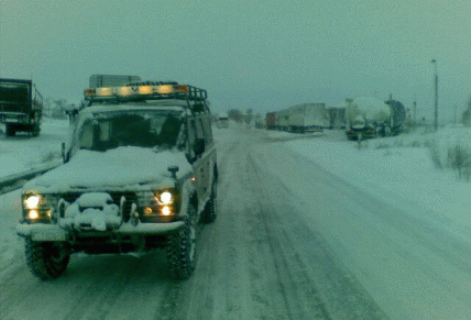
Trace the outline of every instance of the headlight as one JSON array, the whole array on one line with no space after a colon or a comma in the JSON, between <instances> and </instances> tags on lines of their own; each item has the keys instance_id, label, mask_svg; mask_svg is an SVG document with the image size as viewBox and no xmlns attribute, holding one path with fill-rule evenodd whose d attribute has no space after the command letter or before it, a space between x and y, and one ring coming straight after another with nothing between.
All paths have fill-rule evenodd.
<instances>
[{"instance_id":1,"label":"headlight","mask_svg":"<svg viewBox=\"0 0 471 320\"><path fill-rule=\"evenodd\" d=\"M28 209L37 209L41 200L40 196L36 195L30 195L24 200L25 208Z\"/></svg>"},{"instance_id":2,"label":"headlight","mask_svg":"<svg viewBox=\"0 0 471 320\"><path fill-rule=\"evenodd\" d=\"M51 197L47 196L29 193L23 195L23 200L24 218L31 222L50 222L53 216L53 210L54 204Z\"/></svg>"},{"instance_id":3,"label":"headlight","mask_svg":"<svg viewBox=\"0 0 471 320\"><path fill-rule=\"evenodd\" d=\"M173 201L173 194L168 191L164 191L164 192L160 194L160 200L161 204L166 205L171 204Z\"/></svg>"},{"instance_id":4,"label":"headlight","mask_svg":"<svg viewBox=\"0 0 471 320\"><path fill-rule=\"evenodd\" d=\"M172 188L172 190L164 190L155 193L152 202L148 202L143 208L143 213L144 217L149 217L147 218L156 217L170 217L175 215L177 211L178 207L174 207L179 204L178 203L175 192Z\"/></svg>"}]
</instances>

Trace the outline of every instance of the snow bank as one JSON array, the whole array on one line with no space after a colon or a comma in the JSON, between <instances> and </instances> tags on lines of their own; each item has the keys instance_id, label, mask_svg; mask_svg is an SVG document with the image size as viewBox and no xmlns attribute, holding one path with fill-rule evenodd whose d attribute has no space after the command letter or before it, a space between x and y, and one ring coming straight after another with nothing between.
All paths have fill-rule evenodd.
<instances>
[{"instance_id":1,"label":"snow bank","mask_svg":"<svg viewBox=\"0 0 471 320\"><path fill-rule=\"evenodd\" d=\"M458 179L459 175L453 171L453 167L450 162L450 150L457 145L461 146L463 150L471 151L471 128L458 127L441 128L437 133L422 134L418 133L400 135L395 137L368 140L362 143L362 148L358 149L358 143L347 140L344 133L337 131L326 131L325 137L318 139L293 140L286 143L292 150L309 158L329 171L354 185L370 191L382 197L387 194L391 200L416 202L436 213L436 219L444 221L449 225L458 227L465 225L471 229L471 216L469 212L471 205L471 184L462 179ZM438 158L441 166L437 165Z\"/></svg>"},{"instance_id":2,"label":"snow bank","mask_svg":"<svg viewBox=\"0 0 471 320\"><path fill-rule=\"evenodd\" d=\"M40 168L53 164L58 164L62 162L60 143L66 141L69 128L69 122L62 120L55 120L44 118L40 135L37 137L33 137L26 133L18 133L16 136L7 138L1 131L4 126L0 126L0 177L6 176L23 172L31 169Z\"/></svg>"}]
</instances>

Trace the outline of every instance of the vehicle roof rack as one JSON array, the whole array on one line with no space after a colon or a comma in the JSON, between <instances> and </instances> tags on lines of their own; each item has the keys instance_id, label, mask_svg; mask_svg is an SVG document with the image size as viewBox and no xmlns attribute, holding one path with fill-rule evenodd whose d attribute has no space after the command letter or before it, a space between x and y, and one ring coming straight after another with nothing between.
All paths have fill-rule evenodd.
<instances>
[{"instance_id":1,"label":"vehicle roof rack","mask_svg":"<svg viewBox=\"0 0 471 320\"><path fill-rule=\"evenodd\" d=\"M183 85L173 81L137 81L118 87L107 87L89 88L84 91L84 100L88 102L88 107L95 103L121 103L138 101L167 100L181 100L186 101L189 108L196 112L209 111L207 100L207 91L190 85ZM203 105L203 110L201 108Z\"/></svg>"}]
</instances>

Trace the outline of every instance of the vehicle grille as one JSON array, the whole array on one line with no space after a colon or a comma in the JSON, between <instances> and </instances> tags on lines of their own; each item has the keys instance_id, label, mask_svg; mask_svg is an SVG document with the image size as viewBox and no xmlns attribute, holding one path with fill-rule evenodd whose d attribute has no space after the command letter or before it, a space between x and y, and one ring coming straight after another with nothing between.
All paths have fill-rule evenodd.
<instances>
[{"instance_id":1,"label":"vehicle grille","mask_svg":"<svg viewBox=\"0 0 471 320\"><path fill-rule=\"evenodd\" d=\"M124 204L123 218L125 222L129 221L131 212L132 203L136 203L136 193L132 192L105 192L110 194L112 198L114 203L118 206L120 206L121 197L124 196L126 200ZM84 192L69 192L60 195L60 197L70 204L74 203Z\"/></svg>"}]
</instances>

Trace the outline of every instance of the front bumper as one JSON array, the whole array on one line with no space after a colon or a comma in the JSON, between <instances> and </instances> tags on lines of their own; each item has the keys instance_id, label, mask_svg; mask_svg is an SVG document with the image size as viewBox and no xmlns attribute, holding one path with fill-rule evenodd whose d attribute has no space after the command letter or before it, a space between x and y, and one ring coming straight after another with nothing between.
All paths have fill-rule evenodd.
<instances>
[{"instance_id":1,"label":"front bumper","mask_svg":"<svg viewBox=\"0 0 471 320\"><path fill-rule=\"evenodd\" d=\"M31 122L30 116L28 114L15 112L0 112L0 122L5 123L13 123L26 124L30 124Z\"/></svg>"},{"instance_id":2,"label":"front bumper","mask_svg":"<svg viewBox=\"0 0 471 320\"><path fill-rule=\"evenodd\" d=\"M163 235L175 232L184 227L185 221L176 221L178 222L162 223L140 223L135 226L130 223L125 223L115 230L100 232L94 232L94 235L103 235L103 237L109 236L111 234L119 236L132 236L130 235L142 236ZM69 241L77 231L68 231L56 224L34 223L36 224L19 224L16 229L17 234L22 237L30 238L34 241ZM88 231L78 232L79 236L82 233L87 235Z\"/></svg>"}]
</instances>

